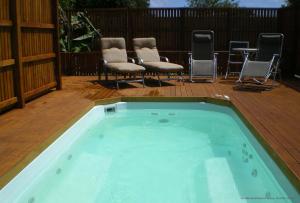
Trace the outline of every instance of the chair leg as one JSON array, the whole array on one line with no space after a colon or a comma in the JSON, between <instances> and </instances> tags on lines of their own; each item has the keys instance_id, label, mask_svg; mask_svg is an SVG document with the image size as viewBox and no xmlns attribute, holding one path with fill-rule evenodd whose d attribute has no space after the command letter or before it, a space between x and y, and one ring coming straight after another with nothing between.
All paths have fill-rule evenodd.
<instances>
[{"instance_id":1,"label":"chair leg","mask_svg":"<svg viewBox=\"0 0 300 203\"><path fill-rule=\"evenodd\" d=\"M107 82L108 78L108 71L106 67L105 69L105 79Z\"/></svg>"},{"instance_id":2,"label":"chair leg","mask_svg":"<svg viewBox=\"0 0 300 203\"><path fill-rule=\"evenodd\" d=\"M280 69L276 69L278 70L273 73L272 87L274 87L275 85L274 84L276 80L276 79L277 74L279 78L278 85L276 85L276 86L280 86L280 85L282 82L282 73Z\"/></svg>"},{"instance_id":3,"label":"chair leg","mask_svg":"<svg viewBox=\"0 0 300 203\"><path fill-rule=\"evenodd\" d=\"M228 63L227 65L226 74L225 75L225 79L227 79L229 74L230 69L229 71L230 67Z\"/></svg>"},{"instance_id":4,"label":"chair leg","mask_svg":"<svg viewBox=\"0 0 300 203\"><path fill-rule=\"evenodd\" d=\"M98 81L101 81L101 74L99 69L98 74Z\"/></svg>"},{"instance_id":5,"label":"chair leg","mask_svg":"<svg viewBox=\"0 0 300 203\"><path fill-rule=\"evenodd\" d=\"M116 82L116 88L119 89L118 75L116 72L116 80L115 78Z\"/></svg>"},{"instance_id":6,"label":"chair leg","mask_svg":"<svg viewBox=\"0 0 300 203\"><path fill-rule=\"evenodd\" d=\"M282 73L281 69L278 70L279 76L280 85L282 82Z\"/></svg>"},{"instance_id":7,"label":"chair leg","mask_svg":"<svg viewBox=\"0 0 300 203\"><path fill-rule=\"evenodd\" d=\"M213 76L211 82L212 83L214 83L215 79L215 76Z\"/></svg>"},{"instance_id":8,"label":"chair leg","mask_svg":"<svg viewBox=\"0 0 300 203\"><path fill-rule=\"evenodd\" d=\"M143 88L145 88L145 80L144 73L142 73L142 80Z\"/></svg>"},{"instance_id":9,"label":"chair leg","mask_svg":"<svg viewBox=\"0 0 300 203\"><path fill-rule=\"evenodd\" d=\"M276 75L278 74L279 79L278 83L279 83L278 87L282 82L282 73L281 69L278 68L275 76L274 76L276 80Z\"/></svg>"},{"instance_id":10,"label":"chair leg","mask_svg":"<svg viewBox=\"0 0 300 203\"><path fill-rule=\"evenodd\" d=\"M157 75L158 79L159 85L161 87L162 86L159 74Z\"/></svg>"},{"instance_id":11,"label":"chair leg","mask_svg":"<svg viewBox=\"0 0 300 203\"><path fill-rule=\"evenodd\" d=\"M181 85L185 85L183 75L184 75L183 72L178 73L180 74L180 82L183 84Z\"/></svg>"}]
</instances>

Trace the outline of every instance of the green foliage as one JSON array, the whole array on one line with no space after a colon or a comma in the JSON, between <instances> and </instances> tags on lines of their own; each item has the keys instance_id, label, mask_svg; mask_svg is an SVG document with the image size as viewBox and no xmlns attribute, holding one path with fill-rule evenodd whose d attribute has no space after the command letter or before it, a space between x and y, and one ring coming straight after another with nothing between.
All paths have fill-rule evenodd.
<instances>
[{"instance_id":1,"label":"green foliage","mask_svg":"<svg viewBox=\"0 0 300 203\"><path fill-rule=\"evenodd\" d=\"M64 11L60 7L60 43L62 52L75 52L92 51L97 46L99 38L101 37L100 31L95 28L88 18L84 12L78 12L74 15L71 16L71 21L68 20Z\"/></svg>"},{"instance_id":2,"label":"green foliage","mask_svg":"<svg viewBox=\"0 0 300 203\"><path fill-rule=\"evenodd\" d=\"M121 8L125 7L132 8L144 8L149 7L150 1L151 0L60 0L61 5L63 9L67 9L76 8L80 9L81 8Z\"/></svg>"},{"instance_id":3,"label":"green foliage","mask_svg":"<svg viewBox=\"0 0 300 203\"><path fill-rule=\"evenodd\" d=\"M187 0L188 2L189 7L199 7L208 8L225 7L238 7L238 2L235 0Z\"/></svg>"},{"instance_id":4,"label":"green foliage","mask_svg":"<svg viewBox=\"0 0 300 203\"><path fill-rule=\"evenodd\" d=\"M70 9L74 8L75 4L76 4L76 0L60 0L60 4L61 8L66 9Z\"/></svg>"},{"instance_id":5,"label":"green foliage","mask_svg":"<svg viewBox=\"0 0 300 203\"><path fill-rule=\"evenodd\" d=\"M288 6L292 6L299 7L300 5L300 0L286 0Z\"/></svg>"}]
</instances>

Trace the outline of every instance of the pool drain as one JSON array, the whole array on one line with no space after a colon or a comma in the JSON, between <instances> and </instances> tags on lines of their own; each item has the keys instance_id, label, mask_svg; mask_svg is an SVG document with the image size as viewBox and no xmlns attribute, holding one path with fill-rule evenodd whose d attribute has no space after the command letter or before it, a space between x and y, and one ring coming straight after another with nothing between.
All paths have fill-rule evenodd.
<instances>
[{"instance_id":1,"label":"pool drain","mask_svg":"<svg viewBox=\"0 0 300 203\"><path fill-rule=\"evenodd\" d=\"M60 174L62 170L59 168L56 170L56 174L59 175Z\"/></svg>"},{"instance_id":2,"label":"pool drain","mask_svg":"<svg viewBox=\"0 0 300 203\"><path fill-rule=\"evenodd\" d=\"M35 198L33 197L31 197L28 201L28 203L34 203L35 202Z\"/></svg>"},{"instance_id":3,"label":"pool drain","mask_svg":"<svg viewBox=\"0 0 300 203\"><path fill-rule=\"evenodd\" d=\"M243 154L247 156L248 156L248 151L247 150L243 150Z\"/></svg>"},{"instance_id":4,"label":"pool drain","mask_svg":"<svg viewBox=\"0 0 300 203\"><path fill-rule=\"evenodd\" d=\"M158 113L152 112L151 115L158 115Z\"/></svg>"},{"instance_id":5,"label":"pool drain","mask_svg":"<svg viewBox=\"0 0 300 203\"><path fill-rule=\"evenodd\" d=\"M168 123L170 121L167 119L161 119L160 118L159 123Z\"/></svg>"},{"instance_id":6,"label":"pool drain","mask_svg":"<svg viewBox=\"0 0 300 203\"><path fill-rule=\"evenodd\" d=\"M253 169L252 173L251 173L253 177L256 177L257 175L257 170L255 169Z\"/></svg>"}]
</instances>

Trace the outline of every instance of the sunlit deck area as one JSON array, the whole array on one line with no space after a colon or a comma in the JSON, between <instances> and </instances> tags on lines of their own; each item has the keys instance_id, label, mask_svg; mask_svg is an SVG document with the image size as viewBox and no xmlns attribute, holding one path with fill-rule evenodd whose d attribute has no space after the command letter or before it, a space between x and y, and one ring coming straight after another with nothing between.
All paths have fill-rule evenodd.
<instances>
[{"instance_id":1,"label":"sunlit deck area","mask_svg":"<svg viewBox=\"0 0 300 203\"><path fill-rule=\"evenodd\" d=\"M256 130L264 142L268 144L271 148L286 165L298 179L298 184L300 179L300 139L299 135L300 129L300 108L299 104L300 100L300 95L298 91L282 84L271 91L241 91L233 89L235 80L229 80L219 79L214 83L191 83L187 82L183 85L182 83L173 81L163 84L162 88L158 86L157 81L147 81L147 87L143 88L141 84L135 83L128 85L121 85L118 91L111 85L104 85L97 82L95 76L71 76L69 77L63 77L63 90L52 92L28 103L24 109L15 109L5 113L0 116L0 147L1 151L0 156L0 182L2 186L37 155L60 134L83 114L94 105L95 100L125 96L130 97L206 97L223 99L223 95L229 96L230 100L233 104L244 116ZM298 84L293 83L294 87Z\"/></svg>"}]
</instances>

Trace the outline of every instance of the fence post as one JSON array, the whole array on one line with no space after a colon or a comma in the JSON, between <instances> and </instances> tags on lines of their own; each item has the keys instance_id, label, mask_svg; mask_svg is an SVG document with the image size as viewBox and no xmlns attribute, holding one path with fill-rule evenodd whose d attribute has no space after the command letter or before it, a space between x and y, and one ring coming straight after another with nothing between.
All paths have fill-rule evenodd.
<instances>
[{"instance_id":1,"label":"fence post","mask_svg":"<svg viewBox=\"0 0 300 203\"><path fill-rule=\"evenodd\" d=\"M229 41L231 40L232 28L232 14L233 12L231 8L227 8L227 35L226 40L227 38L226 45L227 51L229 48Z\"/></svg>"},{"instance_id":2,"label":"fence post","mask_svg":"<svg viewBox=\"0 0 300 203\"><path fill-rule=\"evenodd\" d=\"M181 41L180 45L179 50L185 50L185 28L184 30L185 22L185 8L181 8L180 11L180 29L181 27L180 32L180 41Z\"/></svg>"},{"instance_id":3,"label":"fence post","mask_svg":"<svg viewBox=\"0 0 300 203\"><path fill-rule=\"evenodd\" d=\"M18 106L22 108L25 106L24 88L23 75L22 53L21 30L21 26L20 5L20 0L12 0L10 9L11 11L11 15L13 23L12 36L12 52L15 59L15 69L16 67L14 78L14 83L16 87L16 92L18 100Z\"/></svg>"},{"instance_id":4,"label":"fence post","mask_svg":"<svg viewBox=\"0 0 300 203\"><path fill-rule=\"evenodd\" d=\"M52 0L52 5L53 5L52 9L53 23L55 26L55 31L53 34L54 42L54 52L56 53L55 64L55 72L56 84L57 82L56 88L57 90L61 90L62 88L61 69L61 60L60 51L59 36L60 38L59 24L58 7L59 5L58 0Z\"/></svg>"},{"instance_id":5,"label":"fence post","mask_svg":"<svg viewBox=\"0 0 300 203\"><path fill-rule=\"evenodd\" d=\"M128 34L129 30L128 32L129 28L129 8L126 8L126 14L125 12L126 18L126 43L129 43L129 32Z\"/></svg>"},{"instance_id":6,"label":"fence post","mask_svg":"<svg viewBox=\"0 0 300 203\"><path fill-rule=\"evenodd\" d=\"M296 17L298 17L298 12L297 14L298 9L299 8L295 6L294 9L294 19L295 25L294 23L295 28L294 26L295 31L295 35L294 35L295 37L293 41L294 41L294 50L293 57L295 66L294 64L293 76L294 75L299 75L300 73L297 74L298 64L299 59L297 57L299 50L300 46L299 48L299 41L298 37L300 33L299 34L298 24L298 20L300 20Z\"/></svg>"}]
</instances>

